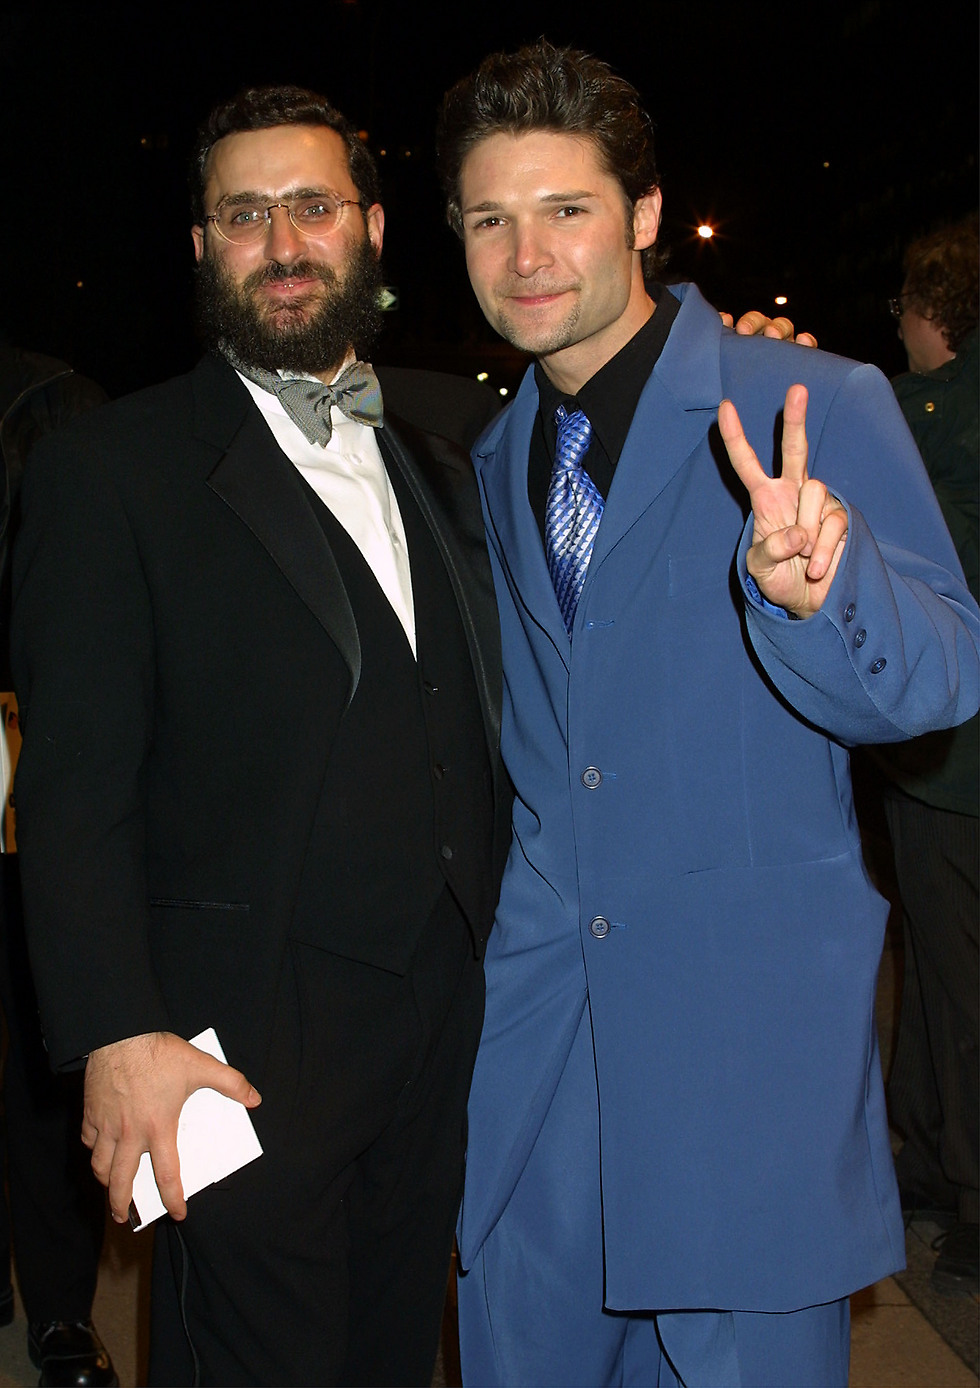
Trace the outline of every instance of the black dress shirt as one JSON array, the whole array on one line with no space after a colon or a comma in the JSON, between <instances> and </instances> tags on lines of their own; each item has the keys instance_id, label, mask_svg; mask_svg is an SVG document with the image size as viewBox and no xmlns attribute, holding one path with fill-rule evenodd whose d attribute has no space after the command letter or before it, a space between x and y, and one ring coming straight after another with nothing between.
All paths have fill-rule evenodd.
<instances>
[{"instance_id":1,"label":"black dress shirt","mask_svg":"<svg viewBox=\"0 0 980 1388\"><path fill-rule=\"evenodd\" d=\"M613 476L643 389L661 353L681 305L660 283L649 287L658 308L627 344L584 384L576 396L565 395L549 380L540 363L535 365L535 378L539 393L539 414L530 444L528 476L528 498L544 538L545 509L555 451L557 430L553 415L560 404L570 413L582 408L592 425L591 443L583 461L585 469L604 498L608 495Z\"/></svg>"}]
</instances>

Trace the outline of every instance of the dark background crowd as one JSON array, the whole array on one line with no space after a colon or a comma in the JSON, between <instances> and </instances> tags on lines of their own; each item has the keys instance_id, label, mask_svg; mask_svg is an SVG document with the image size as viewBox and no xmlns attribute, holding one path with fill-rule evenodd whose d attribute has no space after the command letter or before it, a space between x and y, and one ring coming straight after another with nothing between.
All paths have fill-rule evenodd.
<instances>
[{"instance_id":1,"label":"dark background crowd","mask_svg":"<svg viewBox=\"0 0 980 1388\"><path fill-rule=\"evenodd\" d=\"M250 82L295 82L321 90L362 128L381 166L388 226L384 271L399 297L378 355L381 360L470 373L487 370L494 385L514 386L524 365L485 325L466 283L463 261L444 218L432 161L435 114L443 91L491 49L547 37L594 50L635 83L658 124L670 276L694 279L719 307L785 312L829 349L877 363L891 376L906 364L885 304L901 285L901 250L915 237L976 205L976 14L910 17L882 0L779 6L748 0L739 6L630 5L615 26L592 0L447 8L382 0L323 0L314 8L252 11L241 5L106 7L11 5L0 9L0 86L4 203L0 321L12 339L65 359L115 396L189 367L197 356L191 313L192 262L186 192L186 158L195 127L213 102ZM700 223L715 228L710 241L696 235Z\"/></svg>"}]
</instances>

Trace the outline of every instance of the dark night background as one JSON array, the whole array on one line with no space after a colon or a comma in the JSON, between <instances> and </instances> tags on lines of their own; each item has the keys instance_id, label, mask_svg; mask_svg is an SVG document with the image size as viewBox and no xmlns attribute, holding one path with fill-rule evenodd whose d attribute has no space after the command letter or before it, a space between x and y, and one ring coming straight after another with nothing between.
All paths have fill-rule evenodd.
<instances>
[{"instance_id":1,"label":"dark night background","mask_svg":"<svg viewBox=\"0 0 980 1388\"><path fill-rule=\"evenodd\" d=\"M96 7L37 3L0 8L0 98L3 126L3 270L0 322L19 345L65 358L116 395L188 368L197 356L190 309L193 280L185 165L194 130L212 103L250 82L295 82L322 90L368 137L382 170L386 211L385 276L401 295L375 359L461 371L489 370L494 385L514 385L521 367L484 325L467 286L460 247L444 222L431 156L435 115L443 90L493 48L514 47L539 35L592 50L637 85L657 124L671 278L693 278L719 307L786 312L830 350L874 361L891 375L906 364L883 301L901 287L901 252L908 239L977 206L977 16L970 6L917 7L910 19L885 0L820 5L580 3L396 4L381 0L323 0L313 5ZM693 235L700 220L718 227L710 243ZM790 299L786 310L772 309L779 292Z\"/></svg>"}]
</instances>

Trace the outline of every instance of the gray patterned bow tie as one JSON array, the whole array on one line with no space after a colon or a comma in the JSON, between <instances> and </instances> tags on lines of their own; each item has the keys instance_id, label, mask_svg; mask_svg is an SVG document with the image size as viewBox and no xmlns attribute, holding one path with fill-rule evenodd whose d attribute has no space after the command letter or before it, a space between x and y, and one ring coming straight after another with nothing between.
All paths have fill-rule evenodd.
<instances>
[{"instance_id":1,"label":"gray patterned bow tie","mask_svg":"<svg viewBox=\"0 0 980 1388\"><path fill-rule=\"evenodd\" d=\"M271 371L243 363L227 344L222 344L222 354L244 376L276 396L310 443L328 444L332 433L330 407L336 405L348 418L375 428L380 427L383 419L382 400L379 383L371 364L357 361L346 367L331 385L303 377L283 378Z\"/></svg>"}]
</instances>

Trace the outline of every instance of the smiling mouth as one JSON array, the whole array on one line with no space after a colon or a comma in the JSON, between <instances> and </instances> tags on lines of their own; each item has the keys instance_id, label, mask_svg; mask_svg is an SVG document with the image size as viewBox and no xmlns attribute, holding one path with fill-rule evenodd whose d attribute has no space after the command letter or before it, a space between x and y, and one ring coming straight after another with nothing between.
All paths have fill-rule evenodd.
<instances>
[{"instance_id":1,"label":"smiling mouth","mask_svg":"<svg viewBox=\"0 0 980 1388\"><path fill-rule=\"evenodd\" d=\"M289 291L319 282L311 277L303 276L290 279L284 279L267 282L262 288L270 292Z\"/></svg>"},{"instance_id":2,"label":"smiling mouth","mask_svg":"<svg viewBox=\"0 0 980 1388\"><path fill-rule=\"evenodd\" d=\"M335 275L325 267L316 267L308 261L301 261L290 267L285 267L275 262L255 272L246 279L243 287L247 291L265 291L270 294L289 293L320 283L331 285L335 280Z\"/></svg>"},{"instance_id":3,"label":"smiling mouth","mask_svg":"<svg viewBox=\"0 0 980 1388\"><path fill-rule=\"evenodd\" d=\"M503 295L506 301L526 306L534 306L547 304L571 292L573 287L567 287L551 288L534 291L524 289L520 292Z\"/></svg>"}]
</instances>

